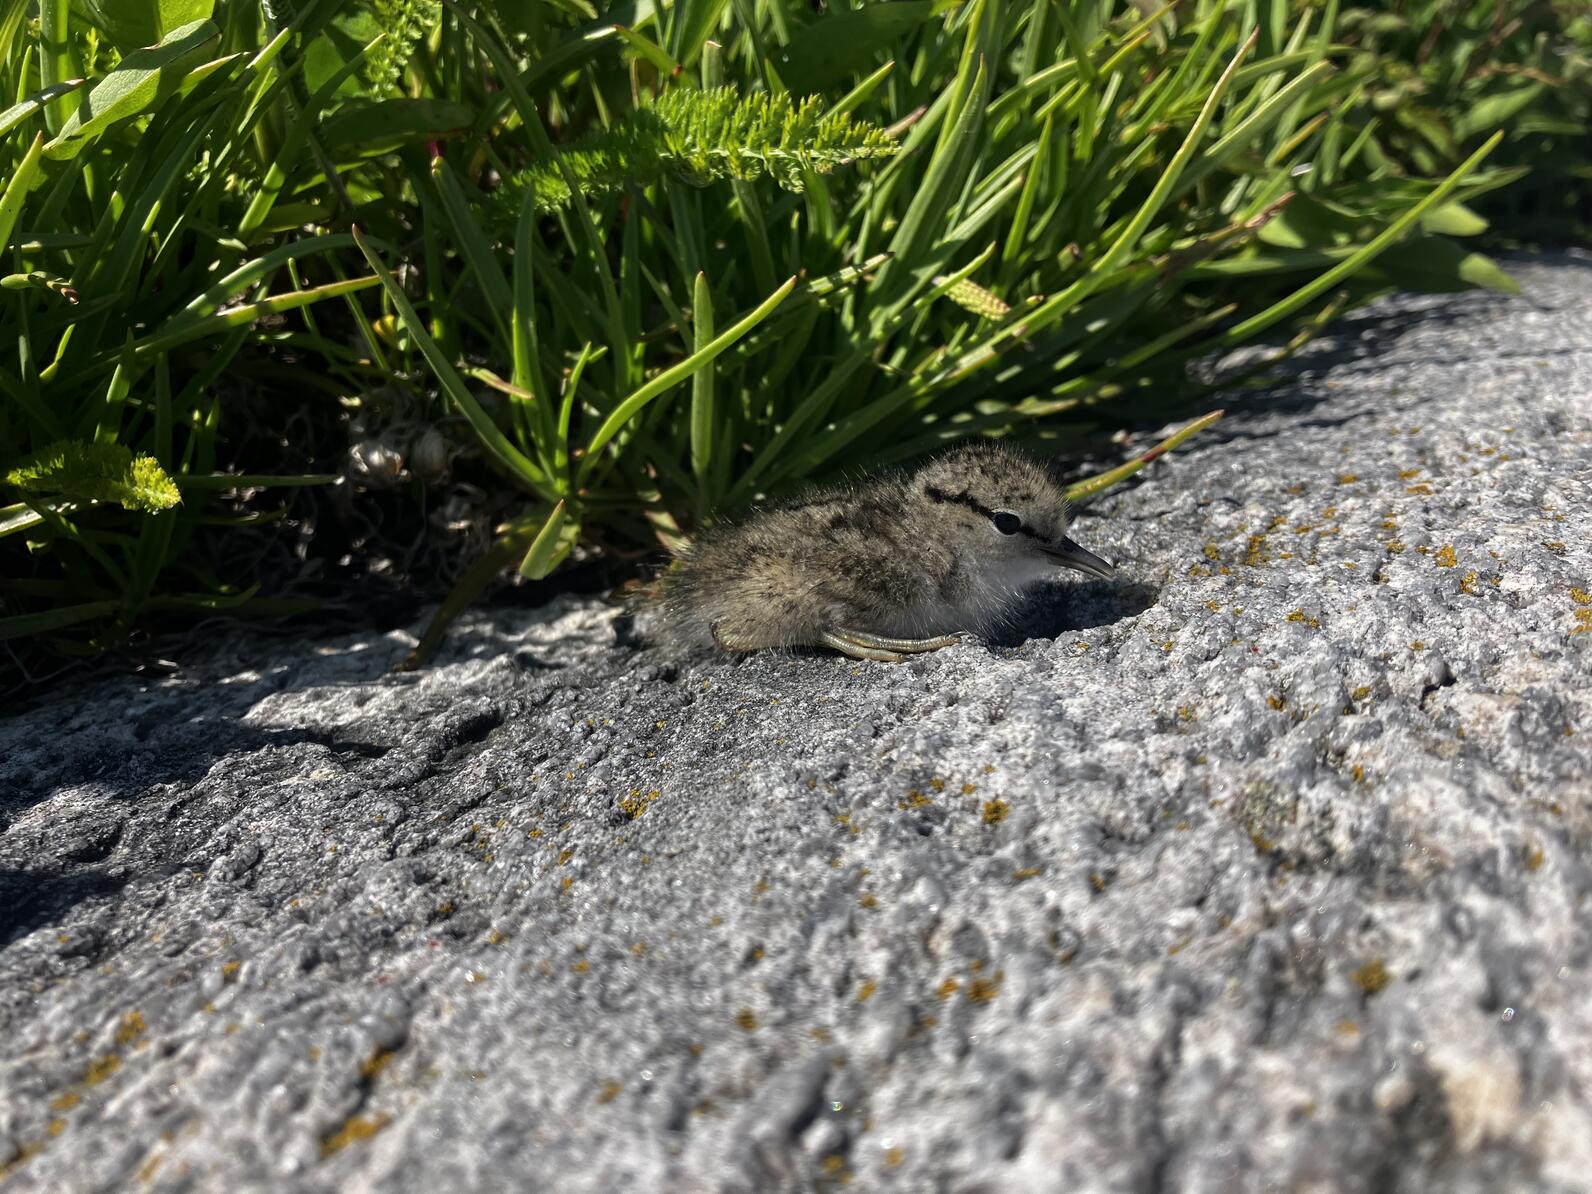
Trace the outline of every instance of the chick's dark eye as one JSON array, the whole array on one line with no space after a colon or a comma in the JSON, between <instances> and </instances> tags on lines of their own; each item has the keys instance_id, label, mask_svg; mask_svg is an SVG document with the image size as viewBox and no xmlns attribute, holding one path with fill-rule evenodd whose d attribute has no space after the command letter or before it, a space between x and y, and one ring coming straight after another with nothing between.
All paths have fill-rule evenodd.
<instances>
[{"instance_id":1,"label":"chick's dark eye","mask_svg":"<svg viewBox=\"0 0 1592 1194\"><path fill-rule=\"evenodd\" d=\"M995 527L1001 534L1010 535L1017 533L1022 525L1020 516L1008 511L997 511L992 516L992 520Z\"/></svg>"}]
</instances>

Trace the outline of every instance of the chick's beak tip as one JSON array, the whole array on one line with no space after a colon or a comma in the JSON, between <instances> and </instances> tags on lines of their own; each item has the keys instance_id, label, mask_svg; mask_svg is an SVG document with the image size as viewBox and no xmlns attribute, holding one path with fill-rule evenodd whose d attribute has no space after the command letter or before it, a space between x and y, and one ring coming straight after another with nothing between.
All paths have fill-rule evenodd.
<instances>
[{"instance_id":1,"label":"chick's beak tip","mask_svg":"<svg viewBox=\"0 0 1592 1194\"><path fill-rule=\"evenodd\" d=\"M1076 570L1103 579L1112 579L1116 569L1107 561L1084 548L1069 538L1063 537L1044 550L1046 555L1055 565Z\"/></svg>"}]
</instances>

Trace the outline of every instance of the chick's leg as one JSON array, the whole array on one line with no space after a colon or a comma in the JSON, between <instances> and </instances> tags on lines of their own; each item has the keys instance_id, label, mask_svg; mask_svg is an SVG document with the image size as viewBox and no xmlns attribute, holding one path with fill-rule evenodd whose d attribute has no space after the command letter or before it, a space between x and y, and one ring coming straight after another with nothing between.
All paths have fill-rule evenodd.
<instances>
[{"instance_id":1,"label":"chick's leg","mask_svg":"<svg viewBox=\"0 0 1592 1194\"><path fill-rule=\"evenodd\" d=\"M862 646L905 654L926 653L967 641L970 636L960 633L942 635L925 638L901 638L882 636L866 632L841 628L836 630L836 634Z\"/></svg>"},{"instance_id":2,"label":"chick's leg","mask_svg":"<svg viewBox=\"0 0 1592 1194\"><path fill-rule=\"evenodd\" d=\"M823 631L819 637L823 644L831 647L852 658L873 660L880 662L900 662L907 656L891 650L871 647L847 637L843 632Z\"/></svg>"},{"instance_id":3,"label":"chick's leg","mask_svg":"<svg viewBox=\"0 0 1592 1194\"><path fill-rule=\"evenodd\" d=\"M964 636L959 634L944 635L920 639L885 637L861 631L839 628L824 633L823 642L854 657L891 662L898 662L906 655L933 651L964 641Z\"/></svg>"}]
</instances>

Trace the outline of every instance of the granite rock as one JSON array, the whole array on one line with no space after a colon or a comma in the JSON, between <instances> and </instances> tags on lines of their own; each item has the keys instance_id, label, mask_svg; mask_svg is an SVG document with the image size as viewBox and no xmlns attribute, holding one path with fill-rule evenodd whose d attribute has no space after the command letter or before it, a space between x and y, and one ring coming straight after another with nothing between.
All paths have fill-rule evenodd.
<instances>
[{"instance_id":1,"label":"granite rock","mask_svg":"<svg viewBox=\"0 0 1592 1194\"><path fill-rule=\"evenodd\" d=\"M1086 511L1074 534L1123 567L1119 582L1060 582L1040 594L1006 642L963 645L895 667L814 654L668 660L594 598L471 614L432 668L397 675L408 633L283 638L223 630L174 672L79 681L0 723L0 1183L9 1191L811 1190L1084 1191L1592 1190L1592 545L1592 258L1575 254L1513 261L1526 296L1395 297L1357 315L1294 361L1286 385L1234 401L1219 428Z\"/></svg>"}]
</instances>

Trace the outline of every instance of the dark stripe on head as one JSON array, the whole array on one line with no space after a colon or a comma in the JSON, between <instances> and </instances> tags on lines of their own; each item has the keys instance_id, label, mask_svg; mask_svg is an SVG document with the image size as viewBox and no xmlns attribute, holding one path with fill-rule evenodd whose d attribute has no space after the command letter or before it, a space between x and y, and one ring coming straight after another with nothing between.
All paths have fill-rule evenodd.
<instances>
[{"instance_id":1,"label":"dark stripe on head","mask_svg":"<svg viewBox=\"0 0 1592 1194\"><path fill-rule=\"evenodd\" d=\"M953 494L930 484L925 490L926 496L936 503L962 505L983 517L993 521L996 511L982 504L966 491ZM1023 523L1018 529L1020 533L1032 538L1037 538L1036 531Z\"/></svg>"}]
</instances>

